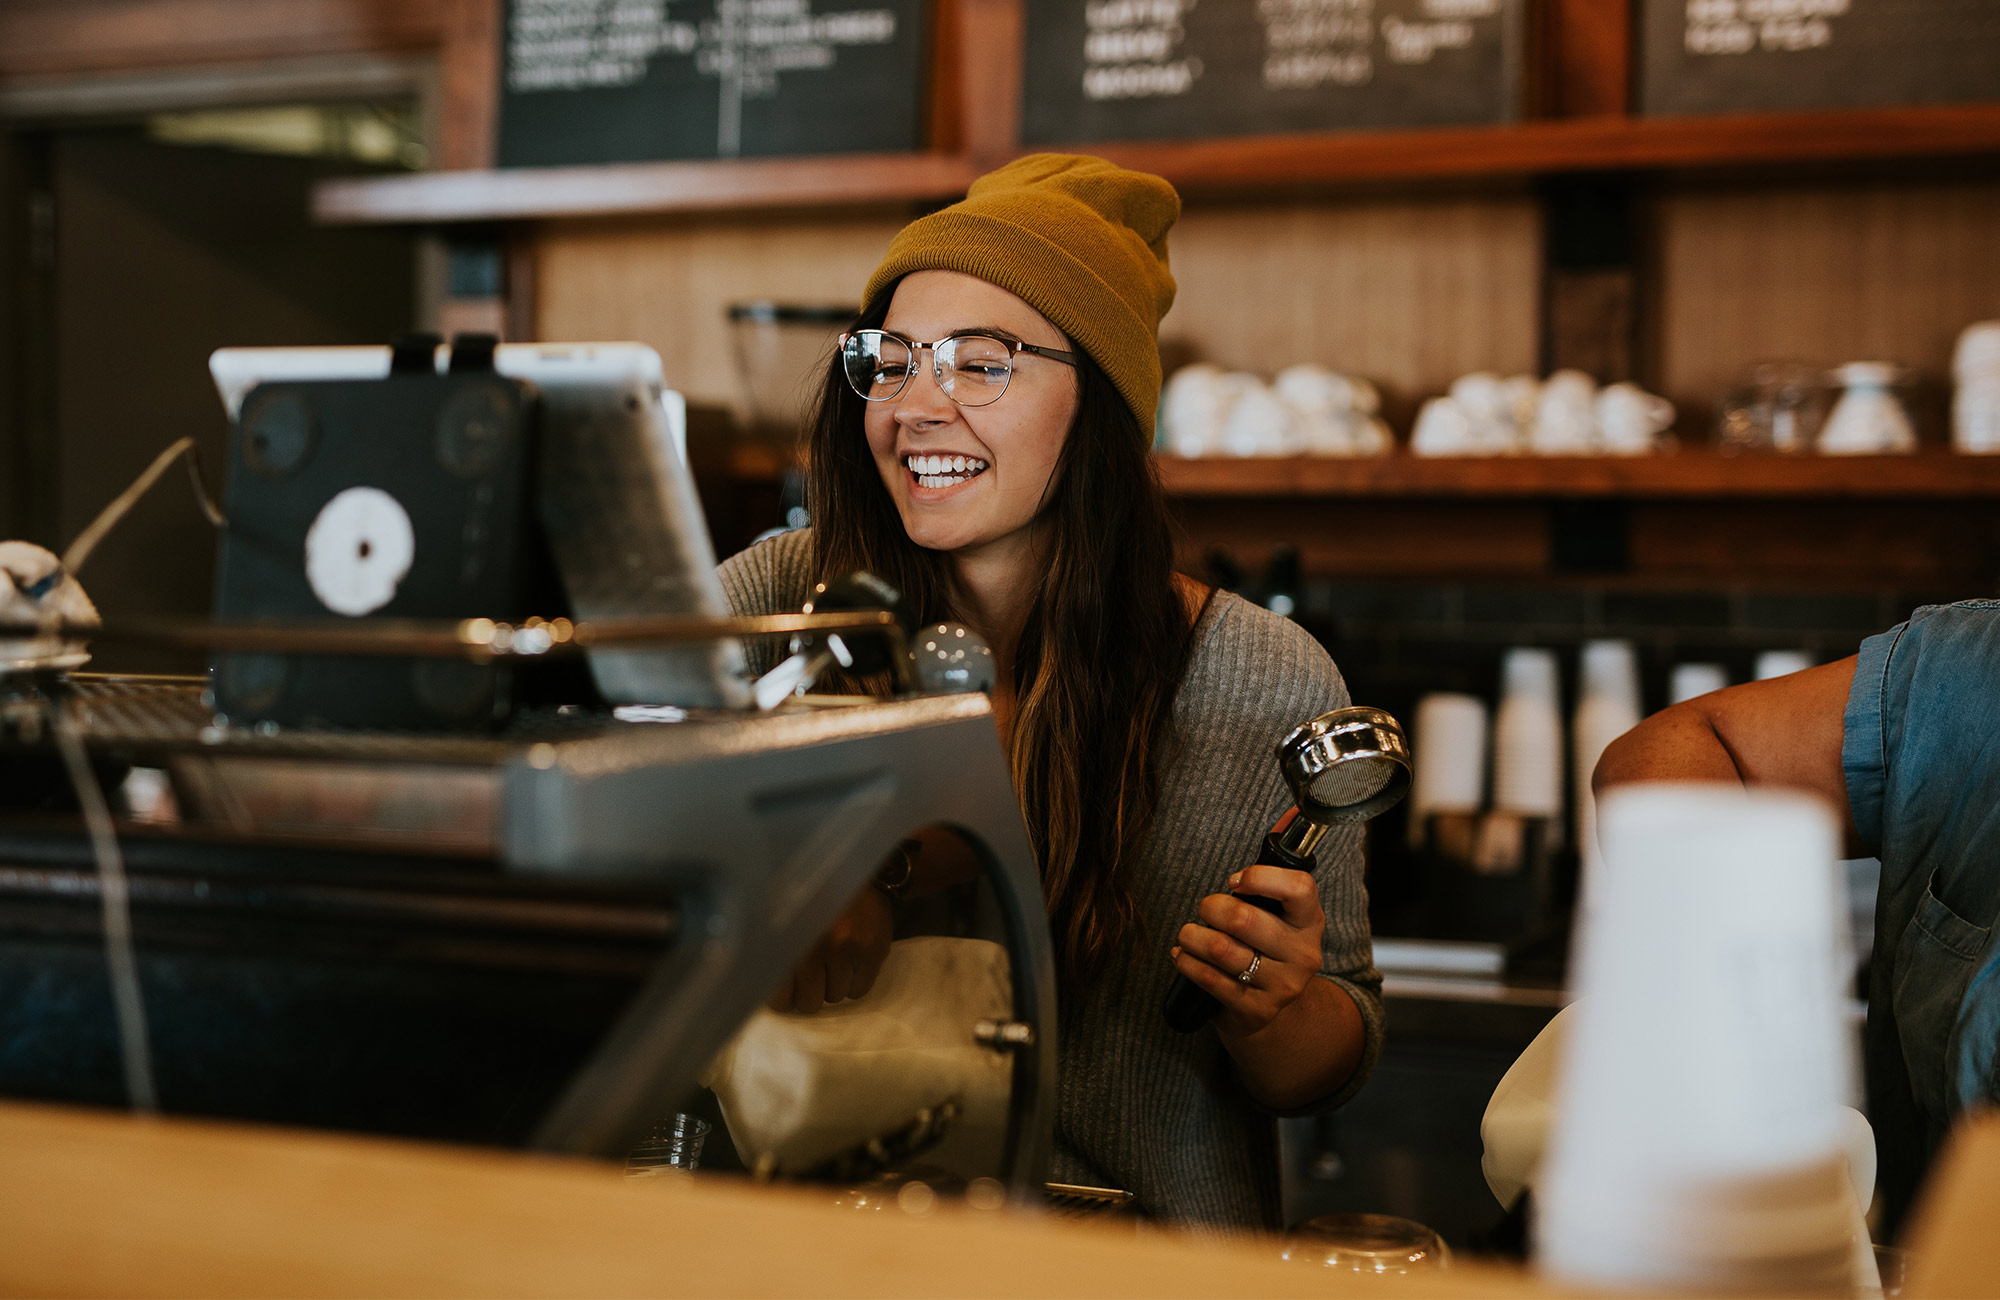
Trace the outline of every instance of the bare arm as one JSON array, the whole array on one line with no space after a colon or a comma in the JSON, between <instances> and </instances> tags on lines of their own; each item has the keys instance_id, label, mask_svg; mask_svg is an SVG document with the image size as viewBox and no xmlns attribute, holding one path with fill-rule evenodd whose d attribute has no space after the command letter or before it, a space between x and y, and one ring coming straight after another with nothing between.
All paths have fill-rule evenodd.
<instances>
[{"instance_id":1,"label":"bare arm","mask_svg":"<svg viewBox=\"0 0 2000 1300\"><path fill-rule=\"evenodd\" d=\"M1600 794L1614 786L1641 781L1720 781L1794 788L1818 795L1840 811L1851 850L1860 849L1849 809L1842 757L1845 712L1857 660L1852 658L1767 681L1750 683L1695 698L1651 716L1607 747L1595 770L1592 788Z\"/></svg>"}]
</instances>

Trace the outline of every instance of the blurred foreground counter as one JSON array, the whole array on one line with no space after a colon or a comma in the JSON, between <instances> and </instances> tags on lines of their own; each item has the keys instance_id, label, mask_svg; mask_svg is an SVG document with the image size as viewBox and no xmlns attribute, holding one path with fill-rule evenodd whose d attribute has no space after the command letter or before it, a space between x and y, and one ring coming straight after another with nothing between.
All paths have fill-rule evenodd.
<instances>
[{"instance_id":1,"label":"blurred foreground counter","mask_svg":"<svg viewBox=\"0 0 2000 1300\"><path fill-rule=\"evenodd\" d=\"M1027 1213L941 1207L926 1215L860 1212L832 1205L834 1190L765 1187L719 1177L628 1181L615 1166L587 1161L15 1104L0 1105L0 1293L41 1295L918 1296L1219 1296L1436 1295L1447 1277L1452 1295L1504 1297L1542 1293L1518 1276L1470 1267L1416 1278L1340 1276L1278 1260L1276 1244L1214 1245L1112 1228L1067 1225Z\"/></svg>"},{"instance_id":2,"label":"blurred foreground counter","mask_svg":"<svg viewBox=\"0 0 2000 1300\"><path fill-rule=\"evenodd\" d=\"M1206 1244L1157 1233L1068 1225L1015 1212L940 1207L928 1214L862 1213L828 1204L833 1193L763 1187L715 1177L629 1181L613 1166L586 1161L17 1104L0 1104L0 1293L41 1295L529 1295L1460 1296L1497 1298L1573 1294L1527 1275L1460 1262L1448 1272L1396 1278L1339 1274L1278 1261L1275 1243ZM1946 1160L1914 1239L1919 1262L1906 1295L1992 1295L2000 1266L1991 1226L2000 1216L2000 1117L1969 1125Z\"/></svg>"}]
</instances>

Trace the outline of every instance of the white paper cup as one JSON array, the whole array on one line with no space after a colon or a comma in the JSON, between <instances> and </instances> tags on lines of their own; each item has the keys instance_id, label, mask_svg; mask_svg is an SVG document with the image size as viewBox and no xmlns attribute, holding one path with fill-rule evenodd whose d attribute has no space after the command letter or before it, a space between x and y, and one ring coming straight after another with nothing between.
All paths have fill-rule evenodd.
<instances>
[{"instance_id":1,"label":"white paper cup","mask_svg":"<svg viewBox=\"0 0 2000 1300\"><path fill-rule=\"evenodd\" d=\"M1642 716L1636 654L1630 641L1598 640L1585 643L1581 658L1579 699L1572 725L1572 766L1577 844L1585 881L1596 872L1599 859L1594 824L1593 772L1608 745L1638 724Z\"/></svg>"},{"instance_id":2,"label":"white paper cup","mask_svg":"<svg viewBox=\"0 0 2000 1300\"><path fill-rule=\"evenodd\" d=\"M1750 1291L1836 1285L1851 1275L1856 1212L1846 1167L1844 1107L1853 1096L1853 1046L1843 1013L1845 904L1834 813L1806 794L1718 785L1623 786L1607 794L1598 811L1604 867L1592 884L1592 905L1581 920L1573 968L1578 1001L1559 1067L1555 1122L1538 1190L1537 1243L1541 1267L1565 1282L1587 1286L1688 1286Z\"/></svg>"},{"instance_id":3,"label":"white paper cup","mask_svg":"<svg viewBox=\"0 0 2000 1300\"><path fill-rule=\"evenodd\" d=\"M1792 674L1815 666L1814 658L1802 651L1773 650L1760 653L1754 663L1753 680L1760 681Z\"/></svg>"},{"instance_id":4,"label":"white paper cup","mask_svg":"<svg viewBox=\"0 0 2000 1300\"><path fill-rule=\"evenodd\" d=\"M1696 662L1676 665L1669 676L1668 705L1678 704L1693 698L1726 688L1729 684L1726 671L1721 664Z\"/></svg>"},{"instance_id":5,"label":"white paper cup","mask_svg":"<svg viewBox=\"0 0 2000 1300\"><path fill-rule=\"evenodd\" d=\"M1560 710L1556 658L1549 649L1510 649L1503 662L1502 694L1494 729L1494 807L1501 811L1536 817L1559 817L1563 807L1563 728Z\"/></svg>"},{"instance_id":6,"label":"white paper cup","mask_svg":"<svg viewBox=\"0 0 2000 1300\"><path fill-rule=\"evenodd\" d=\"M1417 704L1413 756L1415 769L1411 798L1413 819L1436 813L1475 813L1484 807L1488 740L1488 710L1484 701L1471 695L1439 692L1424 695Z\"/></svg>"}]
</instances>

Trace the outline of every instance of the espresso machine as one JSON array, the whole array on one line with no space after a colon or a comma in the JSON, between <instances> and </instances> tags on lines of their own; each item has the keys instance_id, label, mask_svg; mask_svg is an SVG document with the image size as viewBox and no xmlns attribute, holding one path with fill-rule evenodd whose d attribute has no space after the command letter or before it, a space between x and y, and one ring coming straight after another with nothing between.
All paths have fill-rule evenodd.
<instances>
[{"instance_id":1,"label":"espresso machine","mask_svg":"<svg viewBox=\"0 0 2000 1300\"><path fill-rule=\"evenodd\" d=\"M654 355L632 344L498 349L463 342L374 349L273 349L222 356L212 367L234 423L217 618L61 627L64 649L122 638L209 655L206 677L119 677L24 661L0 679L0 1091L3 1095L621 1158L694 1088L702 1070L914 830L949 825L985 865L971 910L1007 952L1012 1017L964 1027L966 1044L1008 1057L1012 1080L998 1177L1019 1197L1040 1199L1054 1104L1055 980L1039 880L985 695L932 693L914 671L883 697L792 697L753 709L738 647L749 637L876 639L901 666L906 630L883 609L728 618ZM168 817L133 800L141 776L172 792Z\"/></svg>"}]
</instances>

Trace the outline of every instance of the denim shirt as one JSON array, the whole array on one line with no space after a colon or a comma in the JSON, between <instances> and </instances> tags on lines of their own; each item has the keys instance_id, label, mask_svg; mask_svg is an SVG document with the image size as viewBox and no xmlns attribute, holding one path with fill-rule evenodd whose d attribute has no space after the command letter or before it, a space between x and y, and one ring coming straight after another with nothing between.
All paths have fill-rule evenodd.
<instances>
[{"instance_id":1,"label":"denim shirt","mask_svg":"<svg viewBox=\"0 0 2000 1300\"><path fill-rule=\"evenodd\" d=\"M1863 642L1845 715L1842 761L1852 818L1862 840L1878 847L1882 870L1864 1041L1869 1108L1880 1152L1880 1182L1891 1227L1907 1209L1932 1155L1954 1118L1969 1106L2000 1101L2000 948L1995 945L1995 921L2000 912L2000 601L1983 600L1919 609L1907 623Z\"/></svg>"}]
</instances>

